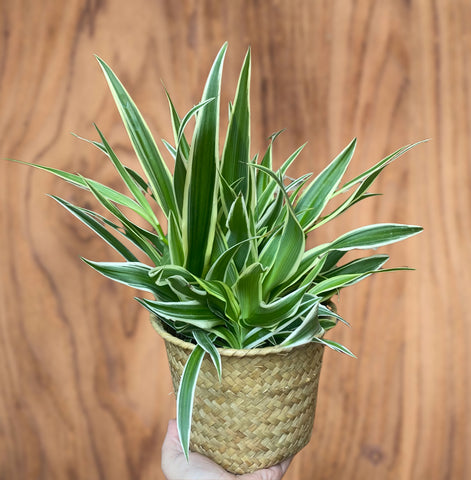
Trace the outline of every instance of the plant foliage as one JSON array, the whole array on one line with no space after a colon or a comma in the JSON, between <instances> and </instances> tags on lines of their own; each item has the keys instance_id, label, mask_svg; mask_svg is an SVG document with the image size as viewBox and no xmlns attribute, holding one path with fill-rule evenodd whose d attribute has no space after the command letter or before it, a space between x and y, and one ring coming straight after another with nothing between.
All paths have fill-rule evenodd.
<instances>
[{"instance_id":1,"label":"plant foliage","mask_svg":"<svg viewBox=\"0 0 471 480\"><path fill-rule=\"evenodd\" d=\"M344 287L352 285L374 273L401 269L384 269L388 255L374 254L338 265L347 251L375 249L407 238L420 232L422 227L388 223L360 227L324 244L306 250L306 234L335 218L357 203L373 195L368 190L379 174L393 161L414 145L403 147L355 178L341 184L355 149L355 139L313 179L308 174L295 179L287 177L287 170L303 148L297 149L277 171L272 166L273 143L279 132L273 136L261 160L250 155L250 83L251 55L249 49L243 63L235 97L230 107L230 118L221 156L219 142L219 104L222 70L227 44L219 52L210 71L200 103L181 119L167 93L174 135L174 141L165 143L175 162L172 176L146 123L127 91L107 64L98 59L144 174L144 178L121 163L101 131L97 129L99 140L91 142L106 155L129 191L128 196L91 179L39 165L34 166L55 174L73 185L89 191L111 216L106 217L57 197L53 198L101 237L123 257L123 262L98 262L85 260L87 264L108 278L153 294L154 300L139 298L139 302L162 321L171 333L197 345L186 364L177 398L178 426L184 451L188 455L193 397L199 369L204 355L208 353L221 376L221 361L217 348L245 349L275 345L291 347L310 342L317 342L352 356L348 349L323 337L341 318L328 307L331 297ZM136 225L128 217L130 210L146 220L147 228ZM191 142L186 138L185 128L194 117L195 126ZM155 213L156 205L165 215L168 223L162 227ZM342 193L346 198L329 209L330 202ZM136 248L142 253L140 262L134 252Z\"/></svg>"}]
</instances>

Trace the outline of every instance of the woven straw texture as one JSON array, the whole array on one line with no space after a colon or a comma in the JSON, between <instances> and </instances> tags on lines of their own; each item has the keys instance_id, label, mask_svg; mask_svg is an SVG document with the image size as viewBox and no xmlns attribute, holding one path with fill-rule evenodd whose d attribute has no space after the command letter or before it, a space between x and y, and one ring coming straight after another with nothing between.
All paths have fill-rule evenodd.
<instances>
[{"instance_id":1,"label":"woven straw texture","mask_svg":"<svg viewBox=\"0 0 471 480\"><path fill-rule=\"evenodd\" d=\"M272 347L248 350L219 349L222 360L222 379L220 383L216 371L209 357L205 356L196 386L190 444L190 449L209 457L231 473L243 474L274 465L297 453L309 442L313 426L319 378L323 352L323 346L312 343L292 348ZM159 322L152 318L153 326L164 339L165 343L175 392L177 391L185 363L194 346L167 333Z\"/></svg>"}]
</instances>

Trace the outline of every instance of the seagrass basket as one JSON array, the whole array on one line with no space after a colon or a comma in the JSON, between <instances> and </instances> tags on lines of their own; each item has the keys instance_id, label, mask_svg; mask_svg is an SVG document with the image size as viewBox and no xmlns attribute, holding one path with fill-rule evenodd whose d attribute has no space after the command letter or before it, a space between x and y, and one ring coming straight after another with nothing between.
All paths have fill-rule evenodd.
<instances>
[{"instance_id":1,"label":"seagrass basket","mask_svg":"<svg viewBox=\"0 0 471 480\"><path fill-rule=\"evenodd\" d=\"M190 450L201 453L213 460L231 473L243 474L274 465L299 452L310 440L314 419L319 378L323 353L323 345L310 343L302 346L289 348L271 347L246 350L220 349L222 364L222 379L220 383L214 366L208 355L204 358L198 379L195 394L190 442ZM153 326L164 339L175 393L178 389L179 383L187 358L195 346L170 335L156 317L151 317Z\"/></svg>"}]
</instances>

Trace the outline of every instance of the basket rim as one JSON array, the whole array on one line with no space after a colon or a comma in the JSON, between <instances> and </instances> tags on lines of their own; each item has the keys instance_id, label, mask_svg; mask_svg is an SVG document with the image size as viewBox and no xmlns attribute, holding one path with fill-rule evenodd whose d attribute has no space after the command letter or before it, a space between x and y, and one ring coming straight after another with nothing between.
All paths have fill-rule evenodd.
<instances>
[{"instance_id":1,"label":"basket rim","mask_svg":"<svg viewBox=\"0 0 471 480\"><path fill-rule=\"evenodd\" d=\"M297 349L305 348L309 345L315 345L320 348L324 348L322 344L314 342L309 342L304 344L288 347L280 346L246 349L218 348L217 349L221 356L232 357L261 356L273 354L287 354ZM150 317L152 326L163 339L163 340L181 348L192 351L197 345L185 341L174 336L165 330L161 320L155 315L151 314Z\"/></svg>"}]
</instances>

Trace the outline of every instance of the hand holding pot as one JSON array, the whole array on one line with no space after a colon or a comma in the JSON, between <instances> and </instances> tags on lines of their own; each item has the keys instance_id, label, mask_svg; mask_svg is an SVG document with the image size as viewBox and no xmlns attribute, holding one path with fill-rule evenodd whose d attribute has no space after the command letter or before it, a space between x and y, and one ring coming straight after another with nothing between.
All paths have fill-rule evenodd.
<instances>
[{"instance_id":1,"label":"hand holding pot","mask_svg":"<svg viewBox=\"0 0 471 480\"><path fill-rule=\"evenodd\" d=\"M177 428L175 420L170 420L166 436L162 448L162 469L164 474L168 480L230 480L234 479L249 480L281 480L291 461L291 459L286 460L280 464L275 466L248 474L242 475L234 475L228 472L208 458L198 453L190 452L189 459L187 463L179 441Z\"/></svg>"}]
</instances>

